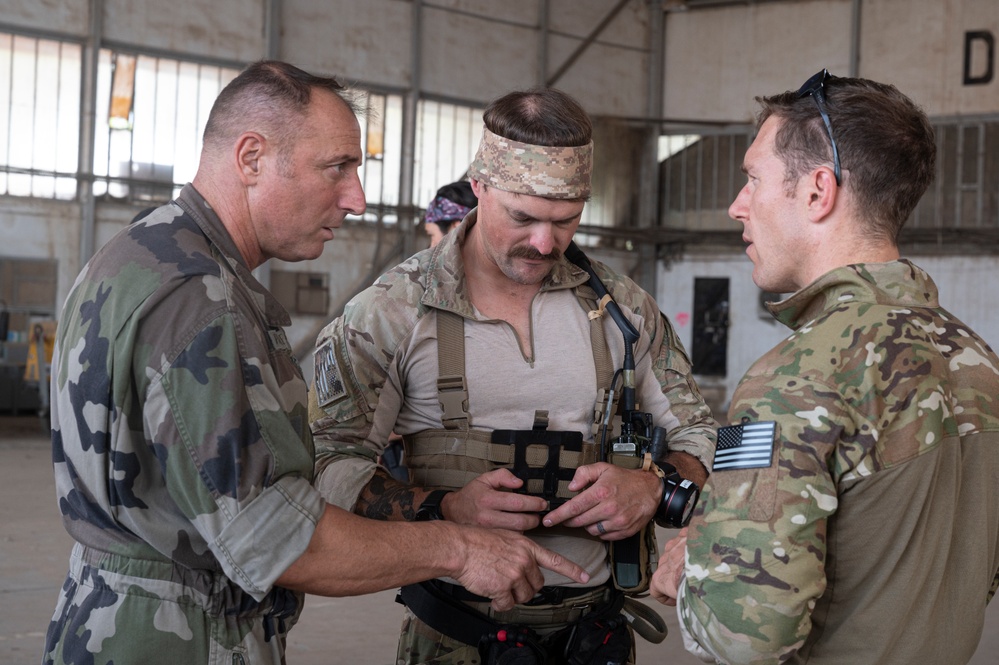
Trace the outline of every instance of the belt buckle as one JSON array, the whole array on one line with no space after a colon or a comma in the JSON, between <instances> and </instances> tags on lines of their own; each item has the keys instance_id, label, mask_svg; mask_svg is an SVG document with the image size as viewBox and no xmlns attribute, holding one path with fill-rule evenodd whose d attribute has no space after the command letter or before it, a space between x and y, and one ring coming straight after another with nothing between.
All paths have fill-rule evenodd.
<instances>
[{"instance_id":1,"label":"belt buckle","mask_svg":"<svg viewBox=\"0 0 999 665\"><path fill-rule=\"evenodd\" d=\"M546 586L541 588L535 596L524 605L528 606L547 605L560 605L563 603L565 594L565 587L556 587Z\"/></svg>"}]
</instances>

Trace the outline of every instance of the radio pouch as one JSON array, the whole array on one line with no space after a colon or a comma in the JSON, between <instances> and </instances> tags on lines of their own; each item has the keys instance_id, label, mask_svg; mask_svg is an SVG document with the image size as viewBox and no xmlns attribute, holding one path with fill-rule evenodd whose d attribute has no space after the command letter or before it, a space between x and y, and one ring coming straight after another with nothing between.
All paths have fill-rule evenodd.
<instances>
[{"instance_id":1,"label":"radio pouch","mask_svg":"<svg viewBox=\"0 0 999 665\"><path fill-rule=\"evenodd\" d=\"M612 570L612 580L616 588L630 595L641 594L648 590L653 572L653 559L658 550L657 546L654 521L651 521L637 533L628 538L608 543L608 547ZM611 453L608 458L610 463L629 469L639 469L642 464L642 458L631 455L623 455Z\"/></svg>"}]
</instances>

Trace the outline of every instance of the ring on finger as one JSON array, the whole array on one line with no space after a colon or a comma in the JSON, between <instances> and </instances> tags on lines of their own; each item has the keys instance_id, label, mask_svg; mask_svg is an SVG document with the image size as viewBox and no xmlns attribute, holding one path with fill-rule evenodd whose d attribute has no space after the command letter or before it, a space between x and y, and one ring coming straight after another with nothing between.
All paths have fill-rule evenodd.
<instances>
[{"instance_id":1,"label":"ring on finger","mask_svg":"<svg viewBox=\"0 0 999 665\"><path fill-rule=\"evenodd\" d=\"M596 522L596 527L600 535L604 535L607 533L601 521Z\"/></svg>"}]
</instances>

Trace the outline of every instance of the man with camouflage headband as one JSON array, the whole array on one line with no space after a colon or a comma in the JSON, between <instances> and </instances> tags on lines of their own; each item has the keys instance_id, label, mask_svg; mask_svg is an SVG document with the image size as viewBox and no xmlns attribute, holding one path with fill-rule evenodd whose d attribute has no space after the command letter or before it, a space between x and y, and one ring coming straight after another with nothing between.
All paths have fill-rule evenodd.
<instances>
[{"instance_id":1,"label":"man with camouflage headband","mask_svg":"<svg viewBox=\"0 0 999 665\"><path fill-rule=\"evenodd\" d=\"M624 541L649 526L665 493L657 467L629 469L600 461L594 434L601 424L602 397L626 354L622 334L588 286L587 273L564 258L590 192L592 150L590 121L576 100L554 89L510 93L488 106L480 149L469 173L479 204L442 242L392 269L348 304L343 315L324 330L318 340L313 428L317 444L317 485L328 500L363 515L391 520L439 520L525 533L588 570L590 582L582 584L548 573L543 591L509 611L500 611L450 577L403 590L401 598L408 607L398 654L398 663L495 662L504 650L518 649L524 662L573 663L628 663L633 641L620 611L623 598L613 583L607 544ZM683 476L701 484L714 447L714 423L691 378L690 365L672 329L652 297L628 279L596 263L594 268L636 331L633 374L639 401L654 423L668 432L668 448L657 462L674 464ZM401 485L374 463L393 431L403 435L413 486ZM552 445L520 445L550 437Z\"/></svg>"},{"instance_id":2,"label":"man with camouflage headband","mask_svg":"<svg viewBox=\"0 0 999 665\"><path fill-rule=\"evenodd\" d=\"M999 569L999 358L979 336L942 307L932 278L899 254L898 233L934 176L935 136L925 114L894 87L863 79L831 77L823 70L798 91L762 98L757 137L743 160L748 181L728 212L743 225L755 283L764 290L794 294L770 307L773 314L795 332L751 366L732 398L728 426L720 429L712 473L686 537L668 543L652 584L655 596L676 604L687 647L710 662L897 665L969 662L980 639L986 606L995 592Z\"/></svg>"},{"instance_id":3,"label":"man with camouflage headband","mask_svg":"<svg viewBox=\"0 0 999 665\"><path fill-rule=\"evenodd\" d=\"M221 91L208 120L199 172L177 199L134 222L105 245L81 272L64 308L53 362L52 431L56 486L65 526L75 540L69 573L47 634L44 663L273 665L284 662L285 635L302 611L302 591L333 596L365 593L443 575L454 575L504 607L531 596L544 582L536 560L581 582L587 579L580 569L523 537L510 540L488 530L439 525L388 524L360 518L325 503L313 486L313 444L306 420L306 385L283 332L290 317L250 272L272 256L288 261L317 258L348 213L361 214L366 206L357 171L361 159L360 128L349 100L336 80L313 76L283 62L253 64Z\"/></svg>"}]
</instances>

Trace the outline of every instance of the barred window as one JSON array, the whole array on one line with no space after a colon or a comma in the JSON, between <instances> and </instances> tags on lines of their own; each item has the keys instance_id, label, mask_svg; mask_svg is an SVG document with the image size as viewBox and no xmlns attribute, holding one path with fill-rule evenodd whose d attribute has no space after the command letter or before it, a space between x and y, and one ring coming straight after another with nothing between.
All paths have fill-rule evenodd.
<instances>
[{"instance_id":1,"label":"barred window","mask_svg":"<svg viewBox=\"0 0 999 665\"><path fill-rule=\"evenodd\" d=\"M413 204L422 208L428 204L441 186L461 179L465 176L477 150L482 131L482 115L484 110L480 108L423 100L418 107L417 135L415 157Z\"/></svg>"},{"instance_id":2,"label":"barred window","mask_svg":"<svg viewBox=\"0 0 999 665\"><path fill-rule=\"evenodd\" d=\"M82 46L75 43L0 33L0 158L0 194L63 199L75 199L80 133L79 126Z\"/></svg>"},{"instance_id":3,"label":"barred window","mask_svg":"<svg viewBox=\"0 0 999 665\"><path fill-rule=\"evenodd\" d=\"M136 201L162 202L172 198L183 184L193 179L199 162L203 130L216 97L224 86L238 74L237 69L101 49L99 56L97 83L94 172L94 196Z\"/></svg>"}]
</instances>

